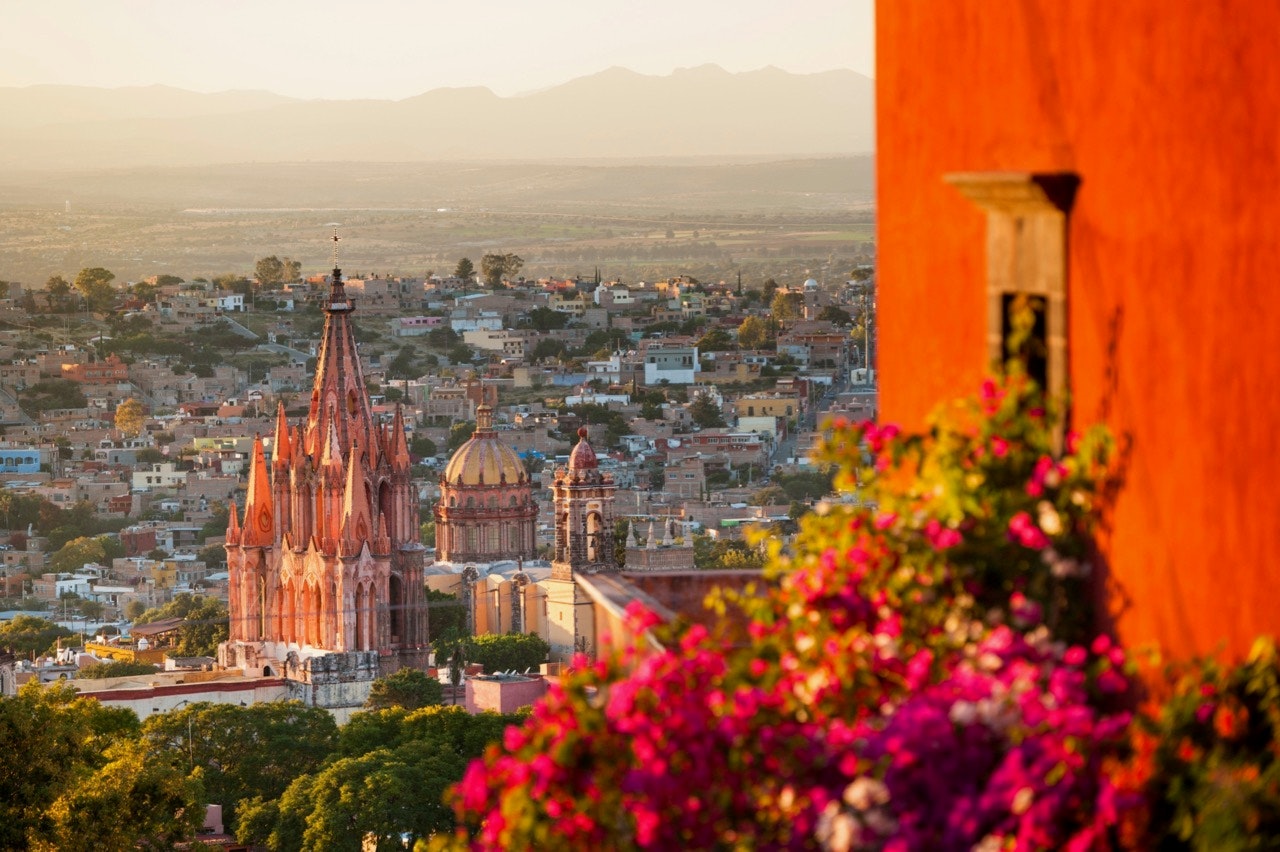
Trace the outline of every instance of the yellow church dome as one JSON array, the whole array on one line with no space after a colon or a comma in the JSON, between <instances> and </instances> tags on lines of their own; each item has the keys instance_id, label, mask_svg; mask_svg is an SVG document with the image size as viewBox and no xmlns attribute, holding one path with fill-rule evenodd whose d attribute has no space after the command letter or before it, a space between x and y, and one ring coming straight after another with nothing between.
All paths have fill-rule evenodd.
<instances>
[{"instance_id":1,"label":"yellow church dome","mask_svg":"<svg viewBox=\"0 0 1280 852\"><path fill-rule=\"evenodd\" d=\"M525 466L515 451L497 438L497 434L492 429L492 409L485 404L477 408L477 426L473 436L454 453L445 469L444 480L449 486L514 484L527 481Z\"/></svg>"}]
</instances>

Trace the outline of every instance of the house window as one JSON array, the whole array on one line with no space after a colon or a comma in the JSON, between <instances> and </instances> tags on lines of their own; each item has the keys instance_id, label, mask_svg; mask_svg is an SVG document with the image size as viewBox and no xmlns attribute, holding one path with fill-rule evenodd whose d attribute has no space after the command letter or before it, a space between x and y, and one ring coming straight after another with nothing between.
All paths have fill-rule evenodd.
<instances>
[{"instance_id":1,"label":"house window","mask_svg":"<svg viewBox=\"0 0 1280 852\"><path fill-rule=\"evenodd\" d=\"M1080 179L1073 173L1021 173L991 172L947 175L947 181L987 213L987 357L995 364L1017 363L1051 395L1060 396L1067 388L1066 318L1067 220Z\"/></svg>"}]
</instances>

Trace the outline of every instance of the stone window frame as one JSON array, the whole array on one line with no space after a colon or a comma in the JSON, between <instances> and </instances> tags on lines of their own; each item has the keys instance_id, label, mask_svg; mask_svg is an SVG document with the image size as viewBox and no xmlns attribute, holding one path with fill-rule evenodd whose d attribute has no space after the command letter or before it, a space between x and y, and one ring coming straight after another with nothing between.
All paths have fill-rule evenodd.
<instances>
[{"instance_id":1,"label":"stone window frame","mask_svg":"<svg viewBox=\"0 0 1280 852\"><path fill-rule=\"evenodd\" d=\"M994 171L953 173L943 179L987 214L986 253L987 357L994 367L1007 361L1006 339L1010 321L1008 314L1011 297L1021 294L1042 297L1044 308L1043 321L1034 333L1045 353L1043 384L1048 396L1062 400L1068 388L1068 220L1081 179L1073 172L1016 172Z\"/></svg>"}]
</instances>

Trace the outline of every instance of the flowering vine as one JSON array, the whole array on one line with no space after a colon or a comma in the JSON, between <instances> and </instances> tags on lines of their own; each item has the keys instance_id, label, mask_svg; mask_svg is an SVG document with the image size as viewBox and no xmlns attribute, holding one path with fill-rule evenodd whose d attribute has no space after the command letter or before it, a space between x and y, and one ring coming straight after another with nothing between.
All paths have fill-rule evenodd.
<instances>
[{"instance_id":1,"label":"flowering vine","mask_svg":"<svg viewBox=\"0 0 1280 852\"><path fill-rule=\"evenodd\" d=\"M842 496L806 516L788 553L773 541L763 595L719 593L710 604L738 609L747 622L747 641L729 631L664 626L638 605L628 610L631 632L657 631L664 650L630 649L597 661L578 659L522 728L513 729L470 768L454 795L460 831L434 845L473 848L1021 850L1107 848L1144 835L1152 787L1131 738L1126 654L1105 636L1093 636L1088 589L1091 535L1111 471L1112 442L1101 428L1058 437L1056 416L1032 384L1016 376L984 384L979 394L938 411L923 434L906 434L892 426L833 422L826 452ZM1236 731L1245 718L1238 702L1197 713L1198 723Z\"/></svg>"}]
</instances>

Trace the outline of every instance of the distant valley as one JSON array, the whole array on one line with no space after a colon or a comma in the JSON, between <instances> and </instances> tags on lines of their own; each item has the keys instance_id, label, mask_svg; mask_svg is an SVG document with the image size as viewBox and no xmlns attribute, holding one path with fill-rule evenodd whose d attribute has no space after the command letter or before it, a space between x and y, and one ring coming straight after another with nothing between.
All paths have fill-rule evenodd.
<instances>
[{"instance_id":1,"label":"distant valley","mask_svg":"<svg viewBox=\"0 0 1280 852\"><path fill-rule=\"evenodd\" d=\"M52 274L74 275L83 266L105 266L127 281L162 272L191 277L250 271L256 258L274 254L302 260L308 273L325 269L329 222L341 222L348 269L411 274L452 267L460 256L512 250L526 259L525 274L600 273L632 278L687 272L712 277L800 274L868 255L874 229L873 82L849 70L797 76L773 68L739 75L706 66L653 78L618 68L534 94L502 99L482 89L439 90L401 101L297 101L262 92L202 94L161 87L108 90L50 86L0 90L0 278L39 287Z\"/></svg>"},{"instance_id":2,"label":"distant valley","mask_svg":"<svg viewBox=\"0 0 1280 852\"><path fill-rule=\"evenodd\" d=\"M502 98L483 88L439 89L399 101L299 101L261 92L196 93L165 87L105 89L53 86L0 88L0 130L5 134L0 163L7 170L87 169L301 161L412 162L451 160L695 157L787 157L870 153L874 145L873 80L847 69L799 76L773 68L734 74L710 64L657 77L615 68L531 94Z\"/></svg>"}]
</instances>

